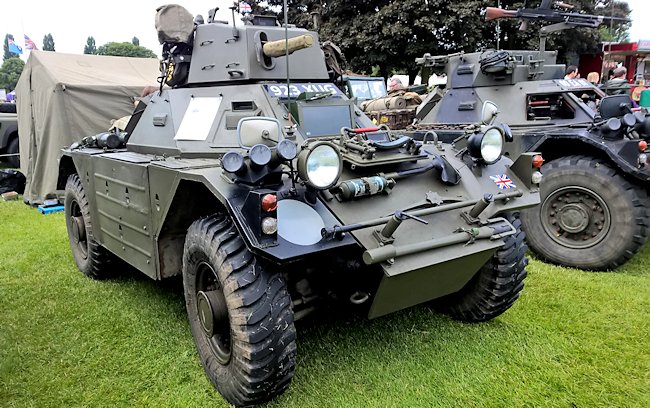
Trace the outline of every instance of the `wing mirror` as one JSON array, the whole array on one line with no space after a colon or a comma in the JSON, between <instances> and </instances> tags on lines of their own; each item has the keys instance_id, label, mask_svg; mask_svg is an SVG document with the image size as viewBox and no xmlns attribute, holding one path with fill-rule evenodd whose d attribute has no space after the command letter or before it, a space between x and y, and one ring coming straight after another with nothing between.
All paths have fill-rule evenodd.
<instances>
[{"instance_id":1,"label":"wing mirror","mask_svg":"<svg viewBox=\"0 0 650 408\"><path fill-rule=\"evenodd\" d=\"M274 146L279 143L282 133L279 121L277 119L268 117L247 117L239 120L237 128L237 135L239 143L241 147L249 149L255 145L262 144L269 146Z\"/></svg>"},{"instance_id":2,"label":"wing mirror","mask_svg":"<svg viewBox=\"0 0 650 408\"><path fill-rule=\"evenodd\" d=\"M600 103L599 108L599 112L602 119L606 120L611 118L624 116L627 113L631 112L631 103L629 95L611 95L603 98Z\"/></svg>"},{"instance_id":3,"label":"wing mirror","mask_svg":"<svg viewBox=\"0 0 650 408\"><path fill-rule=\"evenodd\" d=\"M496 104L490 101L485 101L483 104L481 116L481 122L485 125L491 125L495 119L499 112Z\"/></svg>"}]
</instances>

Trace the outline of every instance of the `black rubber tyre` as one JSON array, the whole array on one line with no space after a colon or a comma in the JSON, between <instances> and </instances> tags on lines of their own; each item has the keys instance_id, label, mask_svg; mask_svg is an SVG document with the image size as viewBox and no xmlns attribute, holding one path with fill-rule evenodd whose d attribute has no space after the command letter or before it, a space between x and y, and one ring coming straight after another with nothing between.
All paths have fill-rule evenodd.
<instances>
[{"instance_id":1,"label":"black rubber tyre","mask_svg":"<svg viewBox=\"0 0 650 408\"><path fill-rule=\"evenodd\" d=\"M8 144L6 152L8 154L15 154L19 153L19 141L18 137L14 137ZM19 156L8 156L7 161L11 167L16 168L20 168L20 160Z\"/></svg>"},{"instance_id":2,"label":"black rubber tyre","mask_svg":"<svg viewBox=\"0 0 650 408\"><path fill-rule=\"evenodd\" d=\"M74 174L69 176L66 184L64 201L67 230L72 253L78 268L87 276L94 279L105 279L115 276L114 262L116 257L94 240L92 223L90 217L88 199L78 176Z\"/></svg>"},{"instance_id":3,"label":"black rubber tyre","mask_svg":"<svg viewBox=\"0 0 650 408\"><path fill-rule=\"evenodd\" d=\"M527 249L525 242L525 235L521 228L521 222L517 214L508 214L504 217L517 229L517 233L504 239L504 244L469 282L460 291L436 300L432 304L435 309L450 316L455 319L468 322L481 322L495 318L510 308L517 299L524 286L524 280L527 275L525 268L529 261L525 256Z\"/></svg>"},{"instance_id":4,"label":"black rubber tyre","mask_svg":"<svg viewBox=\"0 0 650 408\"><path fill-rule=\"evenodd\" d=\"M219 214L193 222L188 230L183 255L183 277L186 305L190 326L203 367L210 380L228 402L236 406L248 406L263 403L282 393L289 385L294 373L296 353L296 334L291 306L291 300L282 275L267 268L249 252L230 219Z\"/></svg>"},{"instance_id":5,"label":"black rubber tyre","mask_svg":"<svg viewBox=\"0 0 650 408\"><path fill-rule=\"evenodd\" d=\"M600 159L584 156L569 156L552 161L543 166L544 179L541 185L541 205L522 211L522 221L531 249L544 260L557 264L588 270L611 270L621 265L631 258L647 240L650 221L648 215L648 194L644 189L629 182L616 170Z\"/></svg>"}]
</instances>

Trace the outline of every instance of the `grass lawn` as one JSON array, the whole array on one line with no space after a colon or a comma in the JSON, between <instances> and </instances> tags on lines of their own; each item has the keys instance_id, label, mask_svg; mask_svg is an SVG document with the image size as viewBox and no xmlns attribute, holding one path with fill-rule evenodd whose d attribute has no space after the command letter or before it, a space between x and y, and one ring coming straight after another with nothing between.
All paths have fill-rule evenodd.
<instances>
[{"instance_id":1,"label":"grass lawn","mask_svg":"<svg viewBox=\"0 0 650 408\"><path fill-rule=\"evenodd\" d=\"M369 322L358 317L320 318L298 324L298 362L293 384L271 407L370 407L451 406L650 407L650 248L648 244L638 256L615 273L586 273L531 260L525 291L512 309L493 321L477 325L458 323L420 306ZM131 273L113 281L96 282L86 278L78 271L71 256L62 213L44 216L20 202L0 203L0 407L129 406L228 406L203 375L186 319L180 280L159 283Z\"/></svg>"}]
</instances>

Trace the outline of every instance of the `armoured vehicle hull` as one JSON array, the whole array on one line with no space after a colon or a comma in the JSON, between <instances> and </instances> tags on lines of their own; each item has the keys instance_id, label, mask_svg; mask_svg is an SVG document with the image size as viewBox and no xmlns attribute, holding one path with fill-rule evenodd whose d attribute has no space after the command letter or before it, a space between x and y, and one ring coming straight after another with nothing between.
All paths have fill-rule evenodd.
<instances>
[{"instance_id":1,"label":"armoured vehicle hull","mask_svg":"<svg viewBox=\"0 0 650 408\"><path fill-rule=\"evenodd\" d=\"M650 164L647 160L647 140L650 136L643 113L636 113L636 118L626 122L623 117L632 115L629 100L621 100L626 107L613 114L603 115L598 106L606 95L601 90L583 79L563 79L564 66L556 64L554 51L489 51L482 53L459 54L437 57L426 56L419 62L447 70L449 81L446 92L439 102L424 101L418 110L417 123L412 127L417 137L443 123L447 129L462 127L480 117L480 106L485 101L495 102L501 110L496 121L509 125L515 138L505 149L508 156L515 160L525 152L540 151L546 160L544 167L545 179L541 186L542 205L522 213L530 247L544 259L556 263L589 270L611 270L629 260L647 240L650 227L648 188L650 180ZM607 127L606 120L613 118L624 123L615 131Z\"/></svg>"},{"instance_id":2,"label":"armoured vehicle hull","mask_svg":"<svg viewBox=\"0 0 650 408\"><path fill-rule=\"evenodd\" d=\"M66 219L73 255L80 270L92 278L108 278L115 272L111 265L118 259L156 280L182 274L190 327L206 374L229 403L240 406L265 402L287 389L295 368L296 334L293 322L333 300L343 301L375 318L420 303L433 301L438 309L464 321L485 321L505 312L518 297L525 277L526 251L517 211L538 204L539 174L529 153L514 163L500 154L504 135L498 128L468 131L466 149L438 143L420 143L377 127L329 81L315 34L294 28L287 29L288 39L283 41L284 28L249 19L249 25L237 28L216 22L191 26L183 43L166 55L167 81L175 84L174 89L162 90L142 100L123 134L98 134L66 149L60 165L60 186L66 188ZM160 8L159 20L168 12L184 15L177 5ZM290 59L272 50L287 45L295 52ZM282 83L290 60L292 84ZM190 44L194 44L189 67L184 65ZM166 50L172 41L161 23ZM219 59L206 49L217 46ZM472 150L472 142L488 146Z\"/></svg>"}]
</instances>

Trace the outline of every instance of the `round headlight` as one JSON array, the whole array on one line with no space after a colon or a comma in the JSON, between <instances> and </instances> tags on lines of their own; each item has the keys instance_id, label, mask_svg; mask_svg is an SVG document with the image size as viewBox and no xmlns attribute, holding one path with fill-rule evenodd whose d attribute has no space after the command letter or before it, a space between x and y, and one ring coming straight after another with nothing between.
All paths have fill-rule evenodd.
<instances>
[{"instance_id":1,"label":"round headlight","mask_svg":"<svg viewBox=\"0 0 650 408\"><path fill-rule=\"evenodd\" d=\"M269 147L263 144L256 144L250 149L249 153L249 157L252 163L256 165L261 167L266 165L270 162L272 157L272 153Z\"/></svg>"},{"instance_id":2,"label":"round headlight","mask_svg":"<svg viewBox=\"0 0 650 408\"><path fill-rule=\"evenodd\" d=\"M298 164L298 172L301 179L308 185L316 189L323 190L327 189L336 184L340 175L342 167L342 161L337 149L329 143L320 143L315 146L302 151L299 157Z\"/></svg>"},{"instance_id":3,"label":"round headlight","mask_svg":"<svg viewBox=\"0 0 650 408\"><path fill-rule=\"evenodd\" d=\"M499 160L502 154L503 144L503 136L501 132L496 128L491 128L486 131L481 141L480 148L480 153L483 160L486 164L490 164L494 163Z\"/></svg>"},{"instance_id":4,"label":"round headlight","mask_svg":"<svg viewBox=\"0 0 650 408\"><path fill-rule=\"evenodd\" d=\"M278 143L277 148L277 154L281 160L288 161L292 160L296 157L297 153L297 148L296 144L292 141L287 139L284 139Z\"/></svg>"},{"instance_id":5,"label":"round headlight","mask_svg":"<svg viewBox=\"0 0 650 408\"><path fill-rule=\"evenodd\" d=\"M227 172L232 173L238 173L242 171L245 167L244 161L244 157L239 153L234 151L230 151L223 156L221 160L223 169Z\"/></svg>"}]
</instances>

